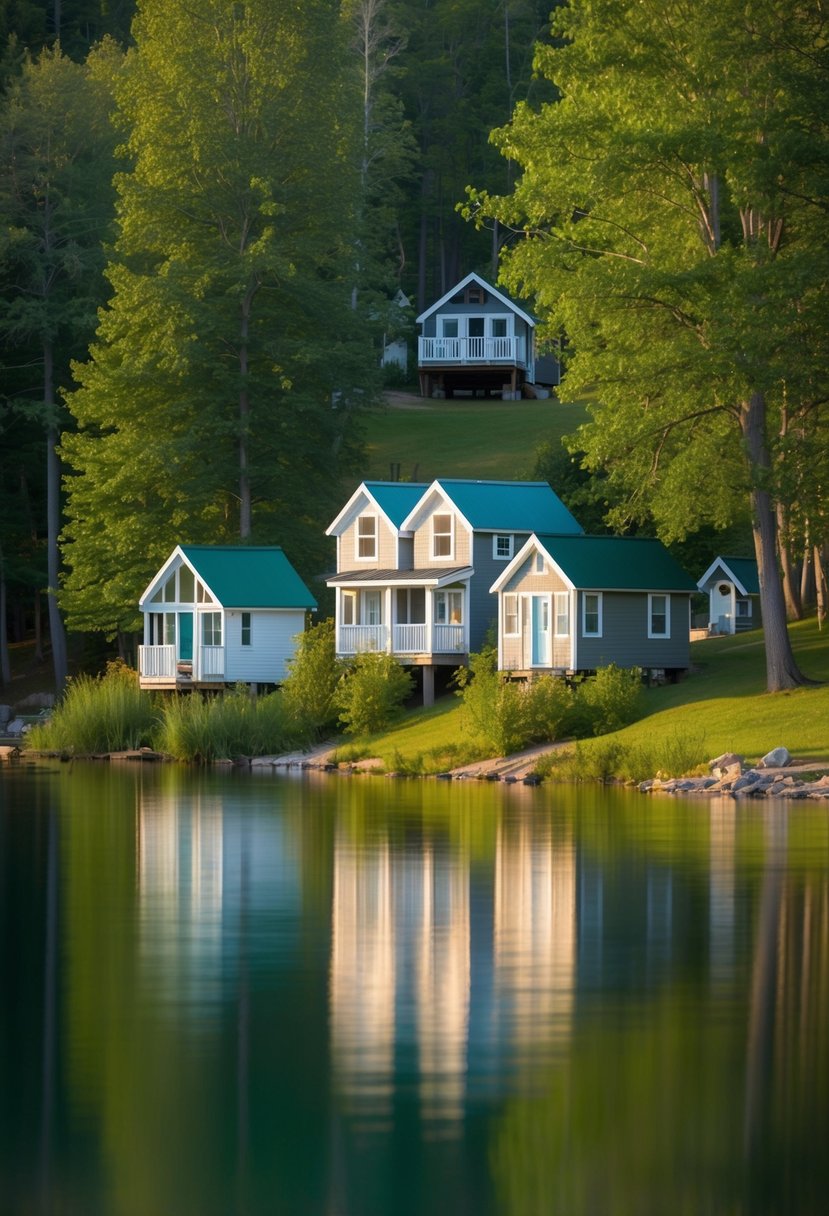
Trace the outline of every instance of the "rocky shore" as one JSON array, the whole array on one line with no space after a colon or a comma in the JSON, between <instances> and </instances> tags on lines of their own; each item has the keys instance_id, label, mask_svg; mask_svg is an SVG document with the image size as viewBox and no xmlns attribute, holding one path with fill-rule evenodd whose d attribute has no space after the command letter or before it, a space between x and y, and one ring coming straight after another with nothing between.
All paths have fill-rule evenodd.
<instances>
[{"instance_id":1,"label":"rocky shore","mask_svg":"<svg viewBox=\"0 0 829 1216\"><path fill-rule=\"evenodd\" d=\"M769 752L754 766L747 767L744 758L734 753L726 753L709 761L709 776L664 779L655 778L642 782L638 787L641 792L694 795L726 795L735 799L754 798L821 799L829 798L829 773L820 765L797 763L785 747L778 747Z\"/></svg>"}]
</instances>

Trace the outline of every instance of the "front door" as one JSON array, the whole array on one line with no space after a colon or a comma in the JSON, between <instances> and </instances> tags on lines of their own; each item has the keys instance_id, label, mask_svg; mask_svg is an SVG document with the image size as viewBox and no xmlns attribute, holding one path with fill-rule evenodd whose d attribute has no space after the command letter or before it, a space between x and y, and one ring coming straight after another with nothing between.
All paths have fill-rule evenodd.
<instances>
[{"instance_id":1,"label":"front door","mask_svg":"<svg viewBox=\"0 0 829 1216\"><path fill-rule=\"evenodd\" d=\"M192 661L193 655L193 613L179 613L179 661Z\"/></svg>"},{"instance_id":2,"label":"front door","mask_svg":"<svg viewBox=\"0 0 829 1216\"><path fill-rule=\"evenodd\" d=\"M532 655L532 666L547 666L550 662L549 638L550 634L550 605L548 596L531 596Z\"/></svg>"}]
</instances>

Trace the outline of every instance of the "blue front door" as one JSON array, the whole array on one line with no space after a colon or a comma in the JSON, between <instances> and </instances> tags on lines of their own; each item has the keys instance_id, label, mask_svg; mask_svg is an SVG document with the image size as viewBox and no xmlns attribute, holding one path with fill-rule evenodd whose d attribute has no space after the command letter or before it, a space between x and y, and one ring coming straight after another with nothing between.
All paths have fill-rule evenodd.
<instances>
[{"instance_id":1,"label":"blue front door","mask_svg":"<svg viewBox=\"0 0 829 1216\"><path fill-rule=\"evenodd\" d=\"M531 601L532 607L531 617L532 631L532 666L549 665L549 643L550 617L549 596L533 596Z\"/></svg>"},{"instance_id":2,"label":"blue front door","mask_svg":"<svg viewBox=\"0 0 829 1216\"><path fill-rule=\"evenodd\" d=\"M192 661L193 655L193 613L179 613L179 660L184 661Z\"/></svg>"}]
</instances>

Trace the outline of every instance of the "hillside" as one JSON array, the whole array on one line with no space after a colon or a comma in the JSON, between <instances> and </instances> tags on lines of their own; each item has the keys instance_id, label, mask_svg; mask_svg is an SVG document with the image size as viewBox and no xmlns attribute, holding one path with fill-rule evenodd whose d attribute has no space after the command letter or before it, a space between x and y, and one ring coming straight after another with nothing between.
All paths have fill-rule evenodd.
<instances>
[{"instance_id":1,"label":"hillside","mask_svg":"<svg viewBox=\"0 0 829 1216\"><path fill-rule=\"evenodd\" d=\"M508 402L497 400L428 400L401 393L389 393L387 408L369 417L367 424L367 459L364 471L365 478L390 479L392 466L399 465L399 480L429 481L438 476L510 480L525 479L532 476L536 446L574 431L586 417L582 406L563 405L556 400Z\"/></svg>"}]
</instances>

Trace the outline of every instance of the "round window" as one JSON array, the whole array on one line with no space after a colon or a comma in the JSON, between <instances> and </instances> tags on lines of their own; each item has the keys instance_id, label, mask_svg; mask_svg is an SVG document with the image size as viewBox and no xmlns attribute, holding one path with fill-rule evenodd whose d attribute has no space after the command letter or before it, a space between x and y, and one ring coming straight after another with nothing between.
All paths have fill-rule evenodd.
<instances>
[{"instance_id":1,"label":"round window","mask_svg":"<svg viewBox=\"0 0 829 1216\"><path fill-rule=\"evenodd\" d=\"M730 585L725 583L721 583L717 588L718 592L721 596L725 596L729 595L731 590Z\"/></svg>"}]
</instances>

